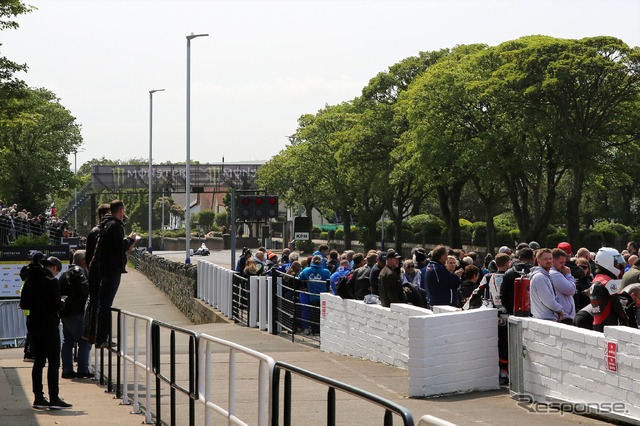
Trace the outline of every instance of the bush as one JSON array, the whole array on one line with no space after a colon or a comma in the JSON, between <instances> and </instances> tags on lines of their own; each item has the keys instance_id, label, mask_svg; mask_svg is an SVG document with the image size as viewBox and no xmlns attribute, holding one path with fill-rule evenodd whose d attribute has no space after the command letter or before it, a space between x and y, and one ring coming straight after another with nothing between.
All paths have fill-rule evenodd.
<instances>
[{"instance_id":1,"label":"bush","mask_svg":"<svg viewBox=\"0 0 640 426\"><path fill-rule=\"evenodd\" d=\"M226 225L229 224L229 215L227 211L223 211L221 212L216 214L215 217L215 224L221 227Z\"/></svg>"},{"instance_id":2,"label":"bush","mask_svg":"<svg viewBox=\"0 0 640 426\"><path fill-rule=\"evenodd\" d=\"M319 227L315 226L313 226L311 233L311 235L312 239L319 238L322 231Z\"/></svg>"},{"instance_id":3,"label":"bush","mask_svg":"<svg viewBox=\"0 0 640 426\"><path fill-rule=\"evenodd\" d=\"M588 231L582 238L582 244L591 251L597 252L599 248L600 248L604 245L605 241L604 237L601 232L593 231Z\"/></svg>"},{"instance_id":4,"label":"bush","mask_svg":"<svg viewBox=\"0 0 640 426\"><path fill-rule=\"evenodd\" d=\"M439 239L441 236L445 227L445 222L433 215L427 214L421 214L411 217L406 223L420 241L426 242L429 239Z\"/></svg>"},{"instance_id":5,"label":"bush","mask_svg":"<svg viewBox=\"0 0 640 426\"><path fill-rule=\"evenodd\" d=\"M344 230L342 229L337 229L335 232L335 239L338 240L343 240L344 238Z\"/></svg>"},{"instance_id":6,"label":"bush","mask_svg":"<svg viewBox=\"0 0 640 426\"><path fill-rule=\"evenodd\" d=\"M328 238L328 232L324 231L322 231L321 233L320 231L319 237L320 239L327 240Z\"/></svg>"},{"instance_id":7,"label":"bush","mask_svg":"<svg viewBox=\"0 0 640 426\"><path fill-rule=\"evenodd\" d=\"M306 253L311 254L315 250L315 246L313 242L311 241L295 241L295 250L296 250L302 253Z\"/></svg>"},{"instance_id":8,"label":"bush","mask_svg":"<svg viewBox=\"0 0 640 426\"><path fill-rule=\"evenodd\" d=\"M548 235L547 234L546 241L546 247L551 247L549 248L557 247L558 244L567 240L567 234L565 229L561 229L556 232Z\"/></svg>"},{"instance_id":9,"label":"bush","mask_svg":"<svg viewBox=\"0 0 640 426\"><path fill-rule=\"evenodd\" d=\"M518 228L514 215L510 212L506 212L501 214L494 217L494 225L497 232L501 231L508 232L513 229Z\"/></svg>"},{"instance_id":10,"label":"bush","mask_svg":"<svg viewBox=\"0 0 640 426\"><path fill-rule=\"evenodd\" d=\"M502 230L497 230L496 235L496 245L499 246L505 246L512 247L514 245L514 241L511 236L510 234L510 230L504 230L500 229Z\"/></svg>"},{"instance_id":11,"label":"bush","mask_svg":"<svg viewBox=\"0 0 640 426\"><path fill-rule=\"evenodd\" d=\"M513 229L509 231L509 235L510 237L512 242L519 241L520 239L520 230L518 229Z\"/></svg>"},{"instance_id":12,"label":"bush","mask_svg":"<svg viewBox=\"0 0 640 426\"><path fill-rule=\"evenodd\" d=\"M19 235L16 239L11 245L18 246L46 246L50 245L50 239L47 233L37 236L32 234L26 235Z\"/></svg>"},{"instance_id":13,"label":"bush","mask_svg":"<svg viewBox=\"0 0 640 426\"><path fill-rule=\"evenodd\" d=\"M215 212L212 210L204 210L198 213L198 220L200 228L206 232L210 230L213 227L216 216Z\"/></svg>"},{"instance_id":14,"label":"bush","mask_svg":"<svg viewBox=\"0 0 640 426\"><path fill-rule=\"evenodd\" d=\"M467 230L469 230L472 224L469 220L462 218L459 219L459 224L462 231Z\"/></svg>"},{"instance_id":15,"label":"bush","mask_svg":"<svg viewBox=\"0 0 640 426\"><path fill-rule=\"evenodd\" d=\"M485 246L487 243L487 231L486 222L475 222L471 224L470 228L472 243L477 246Z\"/></svg>"}]
</instances>

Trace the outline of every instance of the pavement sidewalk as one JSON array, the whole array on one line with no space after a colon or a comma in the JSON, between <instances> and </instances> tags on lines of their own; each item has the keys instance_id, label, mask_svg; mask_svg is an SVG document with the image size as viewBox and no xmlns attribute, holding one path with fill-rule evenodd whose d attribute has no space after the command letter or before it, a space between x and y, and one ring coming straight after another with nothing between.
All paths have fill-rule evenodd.
<instances>
[{"instance_id":1,"label":"pavement sidewalk","mask_svg":"<svg viewBox=\"0 0 640 426\"><path fill-rule=\"evenodd\" d=\"M530 414L508 395L507 390L425 399L407 398L408 371L355 358L331 354L260 331L226 323L207 324L195 326L176 309L161 291L139 272L132 270L123 277L114 306L172 324L231 341L269 355L277 361L284 361L363 389L393 401L409 409L417 422L422 415L430 414L460 425L526 424L531 425L588 425L607 424L597 420L571 414ZM73 404L73 409L58 411L41 411L30 408L33 401L30 375L32 364L23 362L23 348L0 349L0 425L85 425L89 423L103 425L139 425L145 418L140 414L130 414L131 406L124 406L96 382L88 379L60 380L60 397ZM293 410L293 424L320 424L326 420L326 389L318 391L317 386L299 384L294 393ZM338 410L347 410L349 420L341 420L340 424L372 424L364 415L359 402L350 397L342 398L338 392ZM254 396L250 395L242 402L248 406L256 406ZM196 404L196 412L203 412L202 405ZM178 424L186 424L183 412ZM187 357L182 353L180 363ZM197 423L202 424L200 414Z\"/></svg>"}]
</instances>

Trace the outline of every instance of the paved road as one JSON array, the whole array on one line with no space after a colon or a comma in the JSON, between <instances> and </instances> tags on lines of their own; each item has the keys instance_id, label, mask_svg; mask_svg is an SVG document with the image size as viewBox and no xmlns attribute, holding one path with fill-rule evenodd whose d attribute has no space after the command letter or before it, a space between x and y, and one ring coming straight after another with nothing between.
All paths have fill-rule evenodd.
<instances>
[{"instance_id":1,"label":"paved road","mask_svg":"<svg viewBox=\"0 0 640 426\"><path fill-rule=\"evenodd\" d=\"M222 323L193 326L146 277L134 270L124 276L114 305L126 310L235 342L271 356L276 360L287 362L366 390L391 400L410 409L416 419L425 414L431 414L460 425L514 425L520 423L530 425L590 425L607 424L597 420L569 414L530 414L510 398L506 390L428 399L407 398L408 371L354 358L325 353L313 348L253 329ZM36 411L31 409L32 398L30 373L31 365L22 361L22 349L0 349L0 425L84 425L88 424L113 425L139 425L144 417L138 414L130 414L131 407L122 405L96 383L89 380L61 380L61 396L74 405L73 409L64 411ZM293 424L321 424L326 418L326 389L304 380L294 377L293 406ZM381 424L381 410L371 408L352 397L337 393L338 424L353 425ZM242 360L238 388L240 395L237 405L239 412L251 419L256 417L256 394L250 390L255 383L255 372L248 361ZM229 368L224 356L216 354L214 361L217 377L213 377L216 392L224 402L226 396L224 380ZM177 347L176 369L179 375L186 375L186 344ZM187 402L185 398L178 400L177 424L186 424ZM197 403L197 424L203 424L204 407ZM220 265L229 252L218 252L208 258L214 262L221 255ZM168 400L163 396L163 419L168 419ZM133 339L128 332L128 342ZM169 359L163 355L163 363Z\"/></svg>"}]
</instances>

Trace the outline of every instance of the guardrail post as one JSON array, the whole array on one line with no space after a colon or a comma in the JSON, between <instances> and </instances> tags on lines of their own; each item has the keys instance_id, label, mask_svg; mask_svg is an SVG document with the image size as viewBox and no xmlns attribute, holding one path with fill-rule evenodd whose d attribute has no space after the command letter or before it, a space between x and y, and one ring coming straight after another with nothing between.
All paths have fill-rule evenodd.
<instances>
[{"instance_id":1,"label":"guardrail post","mask_svg":"<svg viewBox=\"0 0 640 426\"><path fill-rule=\"evenodd\" d=\"M259 330L267 330L267 315L268 311L267 306L267 290L266 277L261 275L258 279L258 284L259 306L258 310L259 320Z\"/></svg>"},{"instance_id":2,"label":"guardrail post","mask_svg":"<svg viewBox=\"0 0 640 426\"><path fill-rule=\"evenodd\" d=\"M258 301L258 276L251 276L249 280L249 327L257 327Z\"/></svg>"},{"instance_id":3,"label":"guardrail post","mask_svg":"<svg viewBox=\"0 0 640 426\"><path fill-rule=\"evenodd\" d=\"M284 426L291 426L291 410L292 406L291 397L292 397L291 392L291 371L285 371L284 386Z\"/></svg>"},{"instance_id":4,"label":"guardrail post","mask_svg":"<svg viewBox=\"0 0 640 426\"><path fill-rule=\"evenodd\" d=\"M328 391L327 400L327 426L335 426L336 414L335 388L329 387Z\"/></svg>"},{"instance_id":5,"label":"guardrail post","mask_svg":"<svg viewBox=\"0 0 640 426\"><path fill-rule=\"evenodd\" d=\"M273 332L275 327L274 326L274 305L273 300L274 302L273 291L273 285L274 277L270 276L272 277L267 277L267 302L266 306L267 314L267 330L270 334L274 334Z\"/></svg>"}]
</instances>

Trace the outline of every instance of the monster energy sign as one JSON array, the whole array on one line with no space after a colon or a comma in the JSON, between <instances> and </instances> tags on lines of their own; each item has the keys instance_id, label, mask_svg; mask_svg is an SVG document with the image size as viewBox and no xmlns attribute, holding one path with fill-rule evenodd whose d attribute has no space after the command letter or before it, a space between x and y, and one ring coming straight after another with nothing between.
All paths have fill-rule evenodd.
<instances>
[{"instance_id":1,"label":"monster energy sign","mask_svg":"<svg viewBox=\"0 0 640 426\"><path fill-rule=\"evenodd\" d=\"M212 190L218 191L231 187L242 189L256 189L256 172L263 163L215 163L191 165L191 187L206 187L208 193ZM149 189L149 173L148 166L142 165L115 165L113 166L92 166L92 188L97 191L108 190L117 191L125 189ZM152 169L151 180L153 191L158 192L165 190L171 192L186 192L186 165L154 165Z\"/></svg>"}]
</instances>

